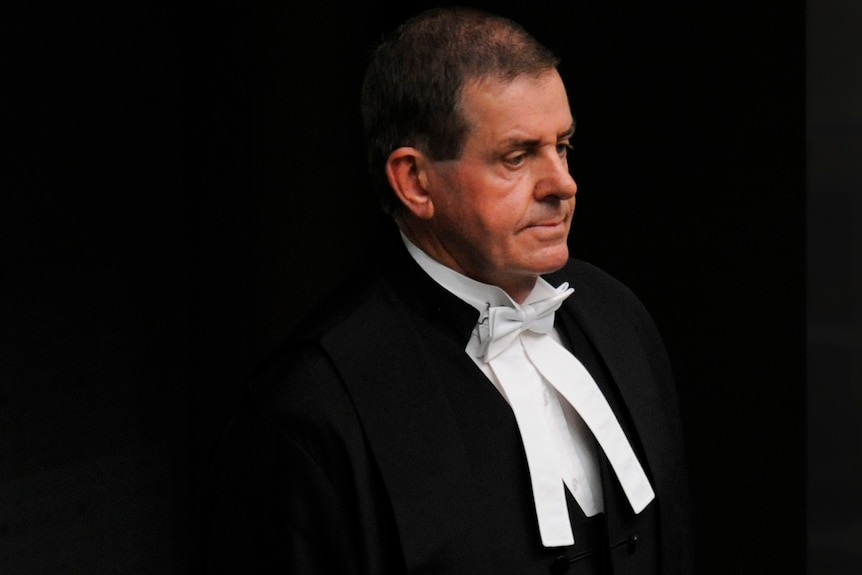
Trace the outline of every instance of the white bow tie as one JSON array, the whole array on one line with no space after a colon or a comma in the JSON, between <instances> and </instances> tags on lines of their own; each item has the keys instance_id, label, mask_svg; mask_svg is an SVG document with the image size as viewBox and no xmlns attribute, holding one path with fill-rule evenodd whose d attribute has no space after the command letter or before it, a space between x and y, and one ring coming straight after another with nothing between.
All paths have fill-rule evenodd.
<instances>
[{"instance_id":1,"label":"white bow tie","mask_svg":"<svg viewBox=\"0 0 862 575\"><path fill-rule=\"evenodd\" d=\"M555 291L554 295L545 298L528 304L523 304L517 308L506 306L489 306L486 317L479 321L479 356L486 362L490 361L508 347L522 332L529 330L537 333L550 334L553 328L555 312L574 291L567 283L562 283Z\"/></svg>"}]
</instances>

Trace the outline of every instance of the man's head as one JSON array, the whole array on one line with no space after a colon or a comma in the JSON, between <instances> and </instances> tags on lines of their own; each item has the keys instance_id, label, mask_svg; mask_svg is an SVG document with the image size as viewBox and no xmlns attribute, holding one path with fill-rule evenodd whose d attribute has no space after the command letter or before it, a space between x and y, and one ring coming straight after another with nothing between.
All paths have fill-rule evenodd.
<instances>
[{"instance_id":1,"label":"man's head","mask_svg":"<svg viewBox=\"0 0 862 575\"><path fill-rule=\"evenodd\" d=\"M423 14L401 27L393 40L379 48L366 80L363 106L370 139L370 155L399 208L391 210L403 232L434 259L478 281L499 286L520 302L529 293L538 275L563 267L568 257L567 239L577 187L568 172L567 151L574 127L565 89L556 69L556 59L517 25L505 19L473 11L441 10Z\"/></svg>"},{"instance_id":2,"label":"man's head","mask_svg":"<svg viewBox=\"0 0 862 575\"><path fill-rule=\"evenodd\" d=\"M403 146L413 146L435 160L456 159L460 153L469 127L460 110L462 90L470 80L489 78L509 80L521 75L536 76L557 68L557 57L532 37L518 24L505 18L468 8L438 8L421 13L403 24L373 51L364 79L361 107L367 142L369 167L374 185L379 194L384 210L393 215L403 207L392 191L385 173L386 162L392 151Z\"/></svg>"}]
</instances>

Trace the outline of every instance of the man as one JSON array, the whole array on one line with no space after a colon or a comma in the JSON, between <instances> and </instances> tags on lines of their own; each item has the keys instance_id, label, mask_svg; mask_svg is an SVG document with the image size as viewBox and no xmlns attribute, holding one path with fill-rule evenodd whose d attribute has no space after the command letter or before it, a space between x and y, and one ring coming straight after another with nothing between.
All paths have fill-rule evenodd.
<instances>
[{"instance_id":1,"label":"man","mask_svg":"<svg viewBox=\"0 0 862 575\"><path fill-rule=\"evenodd\" d=\"M470 573L561 573L668 574L692 572L683 453L671 369L649 314L626 288L591 265L569 259L566 243L578 189L567 168L567 155L575 125L554 56L513 22L471 9L442 9L423 13L403 25L374 51L366 76L362 102L371 171L397 227L368 276L342 289L251 382L249 408L226 432L213 489L213 570L319 574Z\"/></svg>"}]
</instances>

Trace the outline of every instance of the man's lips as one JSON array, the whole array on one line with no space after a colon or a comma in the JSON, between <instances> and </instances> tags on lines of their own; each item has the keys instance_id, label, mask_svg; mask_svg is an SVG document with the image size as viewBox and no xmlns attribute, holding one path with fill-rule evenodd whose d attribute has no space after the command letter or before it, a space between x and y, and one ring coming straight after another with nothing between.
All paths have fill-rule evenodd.
<instances>
[{"instance_id":1,"label":"man's lips","mask_svg":"<svg viewBox=\"0 0 862 575\"><path fill-rule=\"evenodd\" d=\"M554 216L556 217L541 220L534 222L530 223L526 228L553 228L565 225L567 220L567 216Z\"/></svg>"},{"instance_id":2,"label":"man's lips","mask_svg":"<svg viewBox=\"0 0 862 575\"><path fill-rule=\"evenodd\" d=\"M533 224L529 227L545 227L550 228L565 224L565 218L562 219L557 219L548 221L540 222Z\"/></svg>"},{"instance_id":3,"label":"man's lips","mask_svg":"<svg viewBox=\"0 0 862 575\"><path fill-rule=\"evenodd\" d=\"M521 230L531 234L537 239L541 241L551 241L556 242L561 240L566 237L568 229L566 218L556 218L551 220L544 220L530 224Z\"/></svg>"}]
</instances>

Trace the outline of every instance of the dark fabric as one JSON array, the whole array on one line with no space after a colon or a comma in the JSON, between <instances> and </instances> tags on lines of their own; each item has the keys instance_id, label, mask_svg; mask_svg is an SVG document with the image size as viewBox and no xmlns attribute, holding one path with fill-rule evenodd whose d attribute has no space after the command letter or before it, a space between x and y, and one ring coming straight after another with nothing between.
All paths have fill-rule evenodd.
<instances>
[{"instance_id":1,"label":"dark fabric","mask_svg":"<svg viewBox=\"0 0 862 575\"><path fill-rule=\"evenodd\" d=\"M555 285L568 280L576 290L558 314L558 324L571 348L596 378L625 428L656 489L658 499L639 515L633 514L606 460L602 462L607 514L587 520L571 498L569 508L576 530L576 544L568 548L544 549L539 538L524 452L511 408L463 351L478 313L432 281L396 241L382 254L380 270L352 280L349 292L338 293L325 312L300 329L300 337L275 355L250 383L248 404L229 427L212 469L212 487L203 506L209 510L210 542L207 552L211 573L410 574L435 573L506 574L543 573L687 574L692 572L685 475L673 380L662 344L648 315L629 291L595 267L575 261L548 279Z\"/></svg>"}]
</instances>

